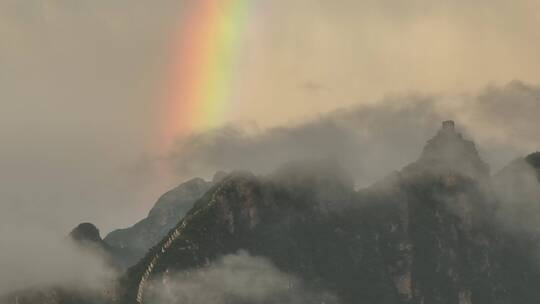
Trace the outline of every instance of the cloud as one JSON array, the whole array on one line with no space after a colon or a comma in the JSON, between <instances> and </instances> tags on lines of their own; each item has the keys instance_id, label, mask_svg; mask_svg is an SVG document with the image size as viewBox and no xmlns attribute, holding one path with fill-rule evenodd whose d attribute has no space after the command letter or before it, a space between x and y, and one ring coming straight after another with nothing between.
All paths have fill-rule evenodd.
<instances>
[{"instance_id":1,"label":"cloud","mask_svg":"<svg viewBox=\"0 0 540 304\"><path fill-rule=\"evenodd\" d=\"M467 123L473 126L482 137L494 142L498 142L508 145L514 145L517 147L524 147L530 150L539 148L538 143L540 136L538 118L540 114L540 86L528 84L518 81L513 81L504 86L490 86L484 90L472 101L462 105L459 111L464 112L467 118Z\"/></svg>"},{"instance_id":2,"label":"cloud","mask_svg":"<svg viewBox=\"0 0 540 304\"><path fill-rule=\"evenodd\" d=\"M319 93L322 91L330 90L329 89L329 88L320 83L319 83L315 81L309 80L299 85L299 88L307 92L315 93Z\"/></svg>"},{"instance_id":3,"label":"cloud","mask_svg":"<svg viewBox=\"0 0 540 304\"><path fill-rule=\"evenodd\" d=\"M137 175L122 170L146 155L153 157L160 144L161 127L169 124L161 113L170 111L162 97L163 89L176 55L171 45L177 41L187 4L198 0L161 0L156 3L142 0L90 1L43 0L39 1L2 0L0 4L0 120L0 137L3 149L0 162L1 201L17 201L42 210L42 214L66 231L82 221L93 221L105 232L119 226L126 226L143 216L156 198L174 183L143 169ZM476 0L472 1L414 0L404 4L394 1L261 0L246 6L247 20L238 54L234 98L225 102L228 112L223 121L254 120L263 128L299 121L341 107L378 101L385 93L412 90L427 92L457 92L476 89L490 82L503 83L515 78L540 83L537 55L540 51L540 40L536 39L540 20L535 0L501 1ZM64 209L62 217L46 210ZM329 90L317 90L321 85Z\"/></svg>"},{"instance_id":4,"label":"cloud","mask_svg":"<svg viewBox=\"0 0 540 304\"><path fill-rule=\"evenodd\" d=\"M11 206L8 213L0 213L0 247L2 251L0 255L0 296L6 293L29 288L40 288L59 287L89 292L102 292L114 279L115 273L106 262L104 258L74 244L67 238L67 234L60 234L54 229L55 223L41 221L38 210L22 210L17 206Z\"/></svg>"},{"instance_id":5,"label":"cloud","mask_svg":"<svg viewBox=\"0 0 540 304\"><path fill-rule=\"evenodd\" d=\"M538 168L535 169L531 164L524 159L521 158L514 161L498 173L494 179L494 192L499 203L497 207L497 219L507 230L517 233L526 233L530 235L537 235L540 231L538 224L540 220L540 172Z\"/></svg>"},{"instance_id":6,"label":"cloud","mask_svg":"<svg viewBox=\"0 0 540 304\"><path fill-rule=\"evenodd\" d=\"M532 152L539 148L540 137L538 117L540 117L540 88L515 81L501 87L491 86L472 96L442 96L411 94L389 97L371 105L362 105L331 112L311 121L291 126L260 130L251 126L229 125L180 139L170 157L172 164L180 176L200 175L207 176L218 170L246 169L261 173L268 173L281 164L293 160L333 158L342 164L355 179L358 185L363 186L375 181L417 159L425 142L435 134L443 120L450 119L456 120L458 129L477 143L483 156L496 170L515 158ZM456 102L449 103L449 98Z\"/></svg>"},{"instance_id":7,"label":"cloud","mask_svg":"<svg viewBox=\"0 0 540 304\"><path fill-rule=\"evenodd\" d=\"M267 303L293 304L322 303L333 304L338 303L337 298L326 292L312 290L306 287L299 278L281 271L274 266L270 261L264 258L251 256L246 251L240 251L236 254L227 255L205 268L178 273L167 273L158 281L154 280L146 301L148 303L172 304L176 303L191 304L205 304L209 303L222 304L234 302L259 304Z\"/></svg>"},{"instance_id":8,"label":"cloud","mask_svg":"<svg viewBox=\"0 0 540 304\"><path fill-rule=\"evenodd\" d=\"M433 135L441 119L454 118L481 147L484 157L495 167L500 167L510 159L538 148L538 87L517 82L504 86L493 86L472 97L454 95L450 98L427 95L403 95L382 99L378 97L393 91L454 92L472 90L492 81L500 83L517 78L539 83L540 77L537 56L540 50L536 1L439 1L416 0L401 4L394 1L373 1L274 0L258 2L250 11L245 42L239 53L238 80L240 91L230 103L231 114L225 120L255 119L262 128L235 124L183 139L169 157L181 179L200 174L210 176L218 169L247 169L265 173L291 159L334 157L350 170L359 185L366 185L416 158L425 140ZM42 240L54 240L82 221L94 222L105 231L132 223L145 214L152 203L171 184L153 171L152 161L130 171L127 167L145 156L153 160L162 121L160 93L172 59L171 50L187 1L165 0L156 3L142 0L90 1L45 0L41 1L4 0L0 2L0 136L2 143L0 162L0 212L10 222L2 226L0 245L7 248L5 261L18 265L16 256L36 269L33 255L48 248ZM304 122L300 120L338 107L347 108ZM294 125L267 129L291 121ZM58 265L57 261L42 260L45 264ZM62 255L51 249L52 258Z\"/></svg>"},{"instance_id":9,"label":"cloud","mask_svg":"<svg viewBox=\"0 0 540 304\"><path fill-rule=\"evenodd\" d=\"M103 232L131 224L146 214L150 206L171 184L150 169L136 175L128 168L155 150L155 141L157 124L154 113L159 85L166 73L160 69L166 65L172 32L178 31L173 25L179 14L178 1L163 0L156 4L139 0L129 1L97 2L56 0L26 1L7 0L0 2L0 38L3 42L0 46L0 139L4 148L0 160L0 182L4 185L0 193L0 213L10 212L7 208L11 203L38 210L45 223L55 223L55 229L63 235L80 222L89 221L99 226ZM21 217L21 222L29 220Z\"/></svg>"}]
</instances>

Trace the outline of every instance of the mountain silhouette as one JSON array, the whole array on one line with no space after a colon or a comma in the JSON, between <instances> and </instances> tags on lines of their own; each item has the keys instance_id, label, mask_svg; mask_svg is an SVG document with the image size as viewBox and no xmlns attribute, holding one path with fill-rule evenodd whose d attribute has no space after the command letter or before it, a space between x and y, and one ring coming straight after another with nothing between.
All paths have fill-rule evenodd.
<instances>
[{"instance_id":1,"label":"mountain silhouette","mask_svg":"<svg viewBox=\"0 0 540 304\"><path fill-rule=\"evenodd\" d=\"M173 273L209 268L221 257L242 250L271 260L280 270L300 278L305 286L335 295L340 303L407 304L431 303L466 304L540 303L540 292L535 286L540 283L540 276L533 252L537 241L516 233L499 224L500 200L493 188L487 164L481 159L473 142L465 139L456 130L453 122L447 121L432 139L428 141L418 160L370 187L355 191L341 169L333 164L293 164L268 176L258 177L248 172L232 173L211 188L165 238L150 250L143 260L128 270L121 283L120 298L122 303L153 303L162 282L168 282ZM241 298L229 303L249 303ZM265 303L279 303L267 298ZM289 292L296 292L294 285Z\"/></svg>"},{"instance_id":2,"label":"mountain silhouette","mask_svg":"<svg viewBox=\"0 0 540 304\"><path fill-rule=\"evenodd\" d=\"M428 140L417 160L366 188L355 190L353 181L339 164L330 160L293 162L284 165L271 174L262 177L246 171L219 174L211 183L200 179L190 180L162 196L146 218L130 228L113 232L102 241L96 226L83 223L70 234L78 242L96 244L129 267L114 285L107 302L122 304L162 303L277 304L319 303L334 304L533 304L540 303L540 271L537 254L540 242L540 229L535 228L540 218L540 152L516 160L491 177L489 167L481 158L474 143L457 131L454 122L446 120L432 139ZM49 303L81 303L90 299L66 295ZM248 283L262 280L264 287ZM201 302L200 294L210 294ZM39 299L24 303L40 303Z\"/></svg>"}]
</instances>

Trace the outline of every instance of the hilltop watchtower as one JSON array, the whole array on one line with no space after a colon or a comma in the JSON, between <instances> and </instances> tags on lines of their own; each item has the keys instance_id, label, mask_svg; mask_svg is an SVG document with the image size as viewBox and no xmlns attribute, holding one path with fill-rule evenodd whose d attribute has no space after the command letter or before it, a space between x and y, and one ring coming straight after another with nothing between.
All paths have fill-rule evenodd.
<instances>
[{"instance_id":1,"label":"hilltop watchtower","mask_svg":"<svg viewBox=\"0 0 540 304\"><path fill-rule=\"evenodd\" d=\"M452 120L442 121L442 129L444 132L451 133L455 132L455 122Z\"/></svg>"}]
</instances>

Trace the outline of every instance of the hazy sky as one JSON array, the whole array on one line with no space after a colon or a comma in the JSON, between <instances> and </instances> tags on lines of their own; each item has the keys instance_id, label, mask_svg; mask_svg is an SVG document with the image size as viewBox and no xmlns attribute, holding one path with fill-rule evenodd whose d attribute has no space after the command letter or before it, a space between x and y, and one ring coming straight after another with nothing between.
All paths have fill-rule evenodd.
<instances>
[{"instance_id":1,"label":"hazy sky","mask_svg":"<svg viewBox=\"0 0 540 304\"><path fill-rule=\"evenodd\" d=\"M53 230L65 231L82 221L93 221L104 231L129 224L146 213L159 194L176 181L161 179L154 170L160 103L159 98L169 63L172 37L180 32L177 27L185 1L161 0L152 1L132 0L101 1L63 0L0 0L0 213L35 219ZM389 0L256 0L250 12L238 73L241 88L222 121L256 124L262 130L268 127L298 125L325 115L326 111L363 104L389 103L382 97L418 92L440 99L436 107L457 104L461 107L474 99L474 110L461 118L474 135L486 139L503 141L491 128L496 117L505 118L501 110L514 111L512 98L518 96L525 100L518 112L526 116L528 128L540 112L536 84L540 84L540 2L535 0L474 0L470 1L426 0L393 1ZM532 85L521 91L517 86L503 87L515 78ZM512 139L526 147L536 137L526 134L524 140ZM491 84L500 88L493 97L485 87ZM412 98L394 98L391 103L410 103ZM483 108L482 96L495 101ZM522 133L508 132L515 137Z\"/></svg>"}]
</instances>

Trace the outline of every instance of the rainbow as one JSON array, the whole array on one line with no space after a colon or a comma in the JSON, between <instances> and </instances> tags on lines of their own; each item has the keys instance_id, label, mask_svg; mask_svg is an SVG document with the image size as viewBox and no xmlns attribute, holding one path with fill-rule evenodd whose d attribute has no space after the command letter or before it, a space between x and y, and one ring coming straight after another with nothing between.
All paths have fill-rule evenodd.
<instances>
[{"instance_id":1,"label":"rainbow","mask_svg":"<svg viewBox=\"0 0 540 304\"><path fill-rule=\"evenodd\" d=\"M182 19L179 41L176 45L170 80L167 86L165 113L161 113L161 120L165 122L163 138L170 144L177 136L184 135L194 131L214 127L224 122L228 109L232 107L231 100L234 89L240 49L244 40L245 28L249 10L255 0L190 0L187 5L187 11Z\"/></svg>"}]
</instances>

